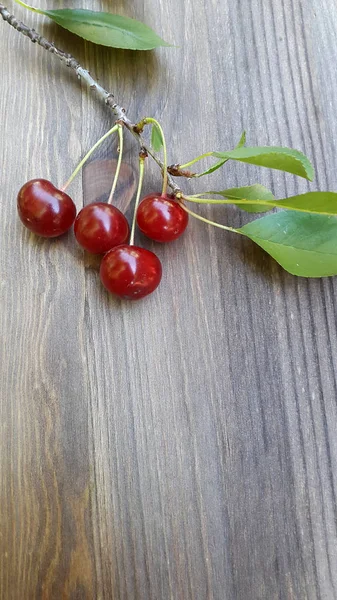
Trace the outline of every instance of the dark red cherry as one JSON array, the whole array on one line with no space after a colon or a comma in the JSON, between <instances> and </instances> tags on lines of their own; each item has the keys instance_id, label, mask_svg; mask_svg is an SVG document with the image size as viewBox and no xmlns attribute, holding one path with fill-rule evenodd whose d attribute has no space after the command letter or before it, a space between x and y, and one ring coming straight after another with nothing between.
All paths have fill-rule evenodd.
<instances>
[{"instance_id":1,"label":"dark red cherry","mask_svg":"<svg viewBox=\"0 0 337 600\"><path fill-rule=\"evenodd\" d=\"M36 179L28 182L22 187L18 194L17 201L17 205L19 216L23 224L31 231L43 237L56 237L66 232L72 225L76 216L76 208L74 203L70 197L64 192L56 188L50 181L42 179Z\"/></svg>"},{"instance_id":2,"label":"dark red cherry","mask_svg":"<svg viewBox=\"0 0 337 600\"><path fill-rule=\"evenodd\" d=\"M92 253L97 254L103 254L114 247L127 242L130 232L129 224L121 211L115 207L105 203L97 202L84 207L79 213L75 221L74 228L75 235L78 242L83 248Z\"/></svg>"},{"instance_id":3,"label":"dark red cherry","mask_svg":"<svg viewBox=\"0 0 337 600\"><path fill-rule=\"evenodd\" d=\"M155 254L148 250L140 247L127 245L121 245L109 251L103 258L100 269L100 277L103 284L108 291L124 299L135 300L139 299L153 292L158 286L160 282L162 274L162 269L161 262Z\"/></svg>"},{"instance_id":4,"label":"dark red cherry","mask_svg":"<svg viewBox=\"0 0 337 600\"><path fill-rule=\"evenodd\" d=\"M167 242L172 241L180 237L187 227L188 221L188 215L175 199L173 195L150 194L143 199L140 204L137 211L137 224L139 228L146 236L155 241L160 242Z\"/></svg>"}]
</instances>

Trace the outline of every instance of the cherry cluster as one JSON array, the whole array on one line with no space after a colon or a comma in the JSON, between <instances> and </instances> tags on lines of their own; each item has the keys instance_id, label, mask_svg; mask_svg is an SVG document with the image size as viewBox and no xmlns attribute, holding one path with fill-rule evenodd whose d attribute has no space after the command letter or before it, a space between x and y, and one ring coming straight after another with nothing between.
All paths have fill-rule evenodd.
<instances>
[{"instance_id":1,"label":"cherry cluster","mask_svg":"<svg viewBox=\"0 0 337 600\"><path fill-rule=\"evenodd\" d=\"M162 274L162 268L160 260L153 252L133 244L130 240L130 229L127 219L119 209L108 203L97 202L87 205L76 215L75 204L68 194L54 186L50 181L43 179L34 179L24 184L18 194L17 202L18 212L22 223L31 231L40 236L50 238L62 235L74 225L74 231L77 242L88 252L103 256L100 268L100 279L107 290L118 297L133 300L139 299L153 292L159 285ZM143 198L136 209L136 222L140 230L149 238L157 242L170 242L181 236L188 224L188 215L172 194L154 193Z\"/></svg>"}]
</instances>

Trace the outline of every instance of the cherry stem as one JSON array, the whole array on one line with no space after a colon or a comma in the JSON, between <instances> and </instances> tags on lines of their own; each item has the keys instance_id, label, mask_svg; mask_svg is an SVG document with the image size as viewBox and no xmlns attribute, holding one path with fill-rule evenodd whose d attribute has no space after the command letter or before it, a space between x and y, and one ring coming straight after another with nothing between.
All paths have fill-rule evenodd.
<instances>
[{"instance_id":1,"label":"cherry stem","mask_svg":"<svg viewBox=\"0 0 337 600\"><path fill-rule=\"evenodd\" d=\"M113 200L113 198L116 188L120 172L122 162L123 150L123 129L122 125L118 124L117 127L118 127L119 145L119 152L117 164L113 183L107 203L107 204L111 204Z\"/></svg>"},{"instance_id":2,"label":"cherry stem","mask_svg":"<svg viewBox=\"0 0 337 600\"><path fill-rule=\"evenodd\" d=\"M184 169L196 163L205 158L209 157L213 155L213 152L207 152L188 162L182 165L179 164L179 168L182 169Z\"/></svg>"},{"instance_id":3,"label":"cherry stem","mask_svg":"<svg viewBox=\"0 0 337 600\"><path fill-rule=\"evenodd\" d=\"M62 188L60 190L65 191L72 182L81 169L85 163L89 158L93 152L97 149L101 143L111 135L118 129L119 125L117 124L101 137L87 153L78 165Z\"/></svg>"},{"instance_id":4,"label":"cherry stem","mask_svg":"<svg viewBox=\"0 0 337 600\"><path fill-rule=\"evenodd\" d=\"M187 208L182 201L179 200L179 203L182 208L190 215L201 221L213 226L232 232L237 233L241 235L243 235L240 231L234 228L227 226L221 224L210 220L203 217Z\"/></svg>"},{"instance_id":5,"label":"cherry stem","mask_svg":"<svg viewBox=\"0 0 337 600\"><path fill-rule=\"evenodd\" d=\"M40 14L44 14L43 11L40 10L27 4L21 0L15 0L17 4L18 4L23 7L33 12Z\"/></svg>"},{"instance_id":6,"label":"cherry stem","mask_svg":"<svg viewBox=\"0 0 337 600\"><path fill-rule=\"evenodd\" d=\"M164 132L159 122L153 118L147 117L142 121L146 124L150 123L157 127L161 135L163 146L163 177L162 196L166 195L168 185L167 160L167 149L165 137Z\"/></svg>"},{"instance_id":7,"label":"cherry stem","mask_svg":"<svg viewBox=\"0 0 337 600\"><path fill-rule=\"evenodd\" d=\"M141 194L142 187L143 183L145 167L145 157L140 154L139 161L139 179L137 193L135 202L133 218L130 238L129 245L134 245L135 230L136 222L137 211Z\"/></svg>"}]
</instances>

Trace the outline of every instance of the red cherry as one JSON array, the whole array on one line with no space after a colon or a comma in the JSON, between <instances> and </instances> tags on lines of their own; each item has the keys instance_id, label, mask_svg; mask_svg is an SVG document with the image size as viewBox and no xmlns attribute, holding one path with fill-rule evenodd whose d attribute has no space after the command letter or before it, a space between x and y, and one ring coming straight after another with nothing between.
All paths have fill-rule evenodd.
<instances>
[{"instance_id":1,"label":"red cherry","mask_svg":"<svg viewBox=\"0 0 337 600\"><path fill-rule=\"evenodd\" d=\"M19 216L23 224L31 231L43 237L56 237L66 232L72 225L76 216L76 208L74 203L70 197L64 192L58 189L49 181L42 179L36 179L28 182L22 187L18 194L17 201L17 205Z\"/></svg>"},{"instance_id":2,"label":"red cherry","mask_svg":"<svg viewBox=\"0 0 337 600\"><path fill-rule=\"evenodd\" d=\"M127 242L130 232L129 224L121 211L115 207L102 202L98 202L89 205L83 208L78 215L75 221L74 228L75 235L78 242L83 248L94 254L103 254L114 247Z\"/></svg>"},{"instance_id":3,"label":"red cherry","mask_svg":"<svg viewBox=\"0 0 337 600\"><path fill-rule=\"evenodd\" d=\"M127 245L124 244L114 248L105 255L102 261L100 269L100 277L103 284L108 291L124 299L135 300L139 299L153 292L158 286L160 282L162 274L162 268L161 263L157 256L150 251L140 247Z\"/></svg>"},{"instance_id":4,"label":"red cherry","mask_svg":"<svg viewBox=\"0 0 337 600\"><path fill-rule=\"evenodd\" d=\"M137 223L139 228L146 236L155 241L160 242L167 242L172 241L180 237L187 227L189 217L187 213L179 204L175 199L173 195L150 194L143 199L140 204L137 211Z\"/></svg>"}]
</instances>

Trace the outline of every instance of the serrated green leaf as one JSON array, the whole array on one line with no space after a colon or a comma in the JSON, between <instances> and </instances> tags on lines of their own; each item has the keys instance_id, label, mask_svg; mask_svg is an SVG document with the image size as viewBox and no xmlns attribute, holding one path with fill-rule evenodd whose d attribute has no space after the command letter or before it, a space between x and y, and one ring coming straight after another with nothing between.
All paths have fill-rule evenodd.
<instances>
[{"instance_id":1,"label":"serrated green leaf","mask_svg":"<svg viewBox=\"0 0 337 600\"><path fill-rule=\"evenodd\" d=\"M96 44L118 48L136 50L150 50L160 46L171 46L163 40L148 26L134 19L127 17L103 12L99 12L83 9L60 9L58 10L39 10L38 12L47 16L64 28L77 35L87 40Z\"/></svg>"},{"instance_id":2,"label":"serrated green leaf","mask_svg":"<svg viewBox=\"0 0 337 600\"><path fill-rule=\"evenodd\" d=\"M251 203L248 202L255 200L264 202L273 201L275 198L271 191L261 184L254 184L254 185L237 188L232 188L218 192L210 191L209 194L216 194L228 199L233 199L233 204L246 211L252 213L260 213L272 210L273 206ZM235 200L246 200L248 204L236 204Z\"/></svg>"},{"instance_id":3,"label":"serrated green leaf","mask_svg":"<svg viewBox=\"0 0 337 600\"><path fill-rule=\"evenodd\" d=\"M154 124L152 127L151 136L151 145L154 151L157 152L163 147L163 141L161 133L158 127Z\"/></svg>"},{"instance_id":4,"label":"serrated green leaf","mask_svg":"<svg viewBox=\"0 0 337 600\"><path fill-rule=\"evenodd\" d=\"M226 152L214 152L213 154L216 158L233 160L273 169L281 170L311 180L314 178L314 170L308 158L302 153L293 149L278 147L242 147Z\"/></svg>"},{"instance_id":5,"label":"serrated green leaf","mask_svg":"<svg viewBox=\"0 0 337 600\"><path fill-rule=\"evenodd\" d=\"M337 218L333 216L320 215L298 212L280 211L256 220L236 230L254 241L276 260L285 270L294 275L305 277L323 277L337 275Z\"/></svg>"},{"instance_id":6,"label":"serrated green leaf","mask_svg":"<svg viewBox=\"0 0 337 600\"><path fill-rule=\"evenodd\" d=\"M202 177L202 176L210 174L214 172L223 166L230 159L226 158L223 160L219 161L213 165L213 166L201 173L196 175L196 177ZM238 143L235 148L235 149L243 147L246 142L246 133L244 130L243 132Z\"/></svg>"}]
</instances>

